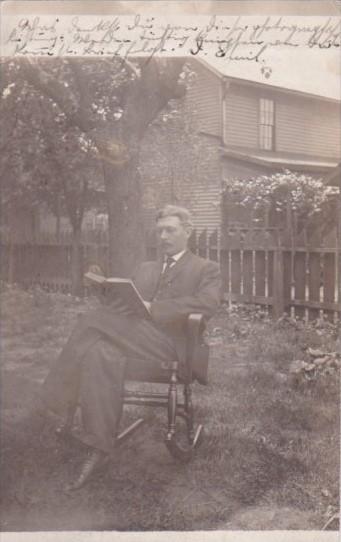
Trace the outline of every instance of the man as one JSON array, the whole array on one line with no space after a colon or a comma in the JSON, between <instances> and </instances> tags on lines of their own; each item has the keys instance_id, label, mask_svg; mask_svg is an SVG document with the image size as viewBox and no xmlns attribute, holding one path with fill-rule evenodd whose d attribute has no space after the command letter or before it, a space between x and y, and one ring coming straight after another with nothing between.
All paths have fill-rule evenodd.
<instances>
[{"instance_id":1,"label":"man","mask_svg":"<svg viewBox=\"0 0 341 542\"><path fill-rule=\"evenodd\" d=\"M185 208L168 205L156 215L156 229L163 258L159 261L142 263L133 276L134 282L151 314L151 319L144 319L128 312L126 307L115 303L100 308L81 317L69 340L47 377L42 390L42 397L46 408L65 416L75 404L79 404L82 412L83 433L82 439L89 447L90 453L82 467L78 479L68 487L73 490L81 487L95 469L112 450L122 408L121 395L126 367L130 359L138 360L141 365L152 362L161 363L177 359L183 363L186 353L186 321L189 313L200 312L208 319L215 312L220 300L220 286L219 269L216 263L200 258L189 251L186 246L192 230L191 214Z\"/></svg>"}]
</instances>

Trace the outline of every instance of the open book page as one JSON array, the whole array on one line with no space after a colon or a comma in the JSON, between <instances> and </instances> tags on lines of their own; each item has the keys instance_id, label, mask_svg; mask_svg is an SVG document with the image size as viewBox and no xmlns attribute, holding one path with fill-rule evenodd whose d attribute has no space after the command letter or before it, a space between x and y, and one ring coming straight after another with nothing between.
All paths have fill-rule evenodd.
<instances>
[{"instance_id":1,"label":"open book page","mask_svg":"<svg viewBox=\"0 0 341 542\"><path fill-rule=\"evenodd\" d=\"M111 277L107 278L92 272L88 272L84 276L88 283L93 285L97 285L101 287L101 293L109 304L112 301L121 301L132 313L145 318L150 318L150 311L146 306L142 297L135 285L131 279L116 277Z\"/></svg>"}]
</instances>

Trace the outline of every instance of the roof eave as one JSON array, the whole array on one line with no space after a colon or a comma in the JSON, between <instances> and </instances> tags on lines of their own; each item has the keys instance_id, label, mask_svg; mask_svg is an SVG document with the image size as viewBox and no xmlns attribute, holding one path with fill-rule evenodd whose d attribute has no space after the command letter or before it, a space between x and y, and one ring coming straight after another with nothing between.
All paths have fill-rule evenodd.
<instances>
[{"instance_id":1,"label":"roof eave","mask_svg":"<svg viewBox=\"0 0 341 542\"><path fill-rule=\"evenodd\" d=\"M300 96L309 98L314 99L326 101L332 103L341 104L341 99L334 98L317 94L310 93L269 84L231 76L222 73L214 67L209 64L206 60L200 58L192 59L197 61L201 64L223 81L235 82L242 85L255 87L269 90L277 92L281 92L287 94Z\"/></svg>"},{"instance_id":2,"label":"roof eave","mask_svg":"<svg viewBox=\"0 0 341 542\"><path fill-rule=\"evenodd\" d=\"M297 170L299 171L306 170L312 171L319 172L323 173L332 171L336 168L336 164L334 162L326 163L322 165L307 161L304 160L293 163L288 161L284 158L282 160L278 160L273 161L271 158L265 159L248 154L237 152L222 148L221 150L224 157L228 157L266 167L270 169L277 167Z\"/></svg>"}]
</instances>

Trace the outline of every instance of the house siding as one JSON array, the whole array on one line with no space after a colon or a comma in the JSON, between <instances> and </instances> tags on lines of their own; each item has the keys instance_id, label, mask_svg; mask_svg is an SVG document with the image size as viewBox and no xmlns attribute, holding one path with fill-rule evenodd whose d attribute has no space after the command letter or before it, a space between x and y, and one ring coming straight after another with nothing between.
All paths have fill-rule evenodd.
<instances>
[{"instance_id":1,"label":"house siding","mask_svg":"<svg viewBox=\"0 0 341 542\"><path fill-rule=\"evenodd\" d=\"M247 88L233 82L226 93L226 98L222 113L224 117L224 138L226 146L239 147L251 150L259 149L259 98L273 99L275 103L275 151L295 154L303 154L314 157L337 158L341 156L341 147L340 104L303 96L290 95L279 90L277 91L253 87Z\"/></svg>"},{"instance_id":2,"label":"house siding","mask_svg":"<svg viewBox=\"0 0 341 542\"><path fill-rule=\"evenodd\" d=\"M341 135L340 128L340 107L338 104L326 103L316 100L299 98L287 100L279 96L276 102L276 150L281 151L323 156L327 158L339 157L341 153L340 148Z\"/></svg>"},{"instance_id":3,"label":"house siding","mask_svg":"<svg viewBox=\"0 0 341 542\"><path fill-rule=\"evenodd\" d=\"M224 133L225 144L229 145L242 146L247 148L256 149L258 148L258 98L253 89L244 89L240 86L232 85L227 92L223 109L223 115L225 112Z\"/></svg>"},{"instance_id":4,"label":"house siding","mask_svg":"<svg viewBox=\"0 0 341 542\"><path fill-rule=\"evenodd\" d=\"M192 182L182 186L179 192L180 198L177 203L188 208L192 214L194 227L199 232L206 229L210 233L220 226L220 197L222 186L222 162L220 156L220 141L218 138L202 135L202 139L204 143L205 151L209 158L200 161L200 166L194 174L195 178Z\"/></svg>"},{"instance_id":5,"label":"house siding","mask_svg":"<svg viewBox=\"0 0 341 542\"><path fill-rule=\"evenodd\" d=\"M174 154L170 154L169 144L166 137L162 138L157 132L151 129L143 142L141 150L141 166L140 171L143 190L142 197L144 211L145 227L147 234L153 229L156 210L166 204L175 204L187 207L193 214L194 227L199 233L206 228L209 233L220 226L220 196L222 184L222 162L220 156L221 143L219 138L214 137L203 134L200 135L201 142L198 156L195 160L190 157L190 153L183 152L176 157L179 176L172 177L170 169L170 162L175 159ZM186 175L180 175L181 169L186 170Z\"/></svg>"},{"instance_id":6,"label":"house siding","mask_svg":"<svg viewBox=\"0 0 341 542\"><path fill-rule=\"evenodd\" d=\"M222 136L221 94L221 79L216 75L212 73L204 67L196 64L191 64L195 73L195 82L187 89L186 98L196 119L197 125L197 129L207 134L220 137Z\"/></svg>"},{"instance_id":7,"label":"house siding","mask_svg":"<svg viewBox=\"0 0 341 542\"><path fill-rule=\"evenodd\" d=\"M258 165L249 163L229 157L224 157L222 162L223 166L222 169L222 173L224 181L228 181L234 179L249 179L256 176L265 175L270 175L275 172L275 168L270 168Z\"/></svg>"}]
</instances>

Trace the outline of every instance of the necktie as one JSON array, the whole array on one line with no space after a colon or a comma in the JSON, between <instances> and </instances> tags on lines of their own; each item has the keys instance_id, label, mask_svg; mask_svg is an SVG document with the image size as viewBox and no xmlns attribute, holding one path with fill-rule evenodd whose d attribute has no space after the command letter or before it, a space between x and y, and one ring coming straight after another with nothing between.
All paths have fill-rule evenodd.
<instances>
[{"instance_id":1,"label":"necktie","mask_svg":"<svg viewBox=\"0 0 341 542\"><path fill-rule=\"evenodd\" d=\"M169 269L176 261L172 256L168 256L166 262L166 264L163 270L162 274L166 273Z\"/></svg>"},{"instance_id":2,"label":"necktie","mask_svg":"<svg viewBox=\"0 0 341 542\"><path fill-rule=\"evenodd\" d=\"M160 296L160 292L161 292L166 281L166 277L165 276L168 271L172 265L172 264L176 263L176 261L173 257L169 256L168 256L166 260L166 264L159 277L153 297L153 300L158 299Z\"/></svg>"}]
</instances>

